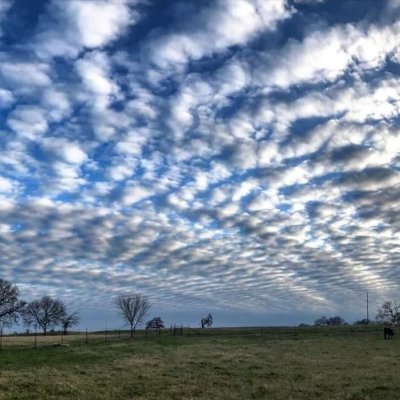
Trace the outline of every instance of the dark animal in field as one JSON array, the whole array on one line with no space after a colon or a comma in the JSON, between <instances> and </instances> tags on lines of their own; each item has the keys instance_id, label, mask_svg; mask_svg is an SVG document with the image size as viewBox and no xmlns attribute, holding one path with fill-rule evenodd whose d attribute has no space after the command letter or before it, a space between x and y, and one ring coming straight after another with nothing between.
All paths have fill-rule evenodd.
<instances>
[{"instance_id":1,"label":"dark animal in field","mask_svg":"<svg viewBox=\"0 0 400 400\"><path fill-rule=\"evenodd\" d=\"M383 331L384 333L384 339L387 340L392 339L394 335L394 331L393 329L388 327L384 327Z\"/></svg>"}]
</instances>

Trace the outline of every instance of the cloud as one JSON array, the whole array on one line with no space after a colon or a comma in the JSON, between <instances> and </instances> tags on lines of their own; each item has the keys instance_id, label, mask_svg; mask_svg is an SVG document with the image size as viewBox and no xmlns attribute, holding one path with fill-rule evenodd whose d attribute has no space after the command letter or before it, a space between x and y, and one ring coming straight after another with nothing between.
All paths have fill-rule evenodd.
<instances>
[{"instance_id":1,"label":"cloud","mask_svg":"<svg viewBox=\"0 0 400 400\"><path fill-rule=\"evenodd\" d=\"M152 295L153 302L171 309L192 309L244 313L249 307L264 318L270 310L297 319L299 304L317 314L328 311L357 315L361 303L350 299L368 290L379 300L398 292L399 197L398 70L398 22L383 13L379 18L361 19L345 24L334 12L322 25L319 15L328 6L290 8L285 1L257 1L179 2L163 9L170 19L155 18L159 5L141 6L133 1L49 2L32 36L26 35L16 44L3 45L0 67L0 104L2 108L0 152L0 261L8 277L19 284L27 298L49 293L102 308L116 294L129 289ZM186 19L178 22L176 11L189 10ZM306 30L301 25L305 18L311 23ZM88 14L95 16L86 24L82 22Z\"/></svg>"},{"instance_id":2,"label":"cloud","mask_svg":"<svg viewBox=\"0 0 400 400\"><path fill-rule=\"evenodd\" d=\"M134 204L148 197L153 193L149 191L149 190L143 187L135 185L132 185L125 188L122 195L122 205L127 206L133 205Z\"/></svg>"},{"instance_id":3,"label":"cloud","mask_svg":"<svg viewBox=\"0 0 400 400\"><path fill-rule=\"evenodd\" d=\"M50 86L52 82L49 76L50 71L50 67L47 63L29 62L18 62L14 60L10 60L4 59L0 66L0 74L6 85L12 88L18 87L17 88L23 91L28 88L37 87L43 87Z\"/></svg>"},{"instance_id":4,"label":"cloud","mask_svg":"<svg viewBox=\"0 0 400 400\"><path fill-rule=\"evenodd\" d=\"M11 180L0 176L0 193L8 193L12 191L13 187L13 181Z\"/></svg>"},{"instance_id":5,"label":"cloud","mask_svg":"<svg viewBox=\"0 0 400 400\"><path fill-rule=\"evenodd\" d=\"M48 126L44 110L38 107L34 106L22 105L18 105L12 112L9 116L7 120L7 124L17 135L33 140L39 136L47 131Z\"/></svg>"},{"instance_id":6,"label":"cloud","mask_svg":"<svg viewBox=\"0 0 400 400\"><path fill-rule=\"evenodd\" d=\"M41 141L42 147L48 152L59 157L63 161L70 164L81 164L87 160L87 156L85 152L81 148L79 143L70 142L66 139L50 137L47 137Z\"/></svg>"},{"instance_id":7,"label":"cloud","mask_svg":"<svg viewBox=\"0 0 400 400\"><path fill-rule=\"evenodd\" d=\"M307 36L301 41L289 41L286 46L275 54L266 56L266 62L269 67L261 72L261 78L269 87L287 88L293 85L302 84L309 82L313 84L326 81L334 81L342 76L350 68L355 74L366 70L382 68L387 57L392 55L398 48L397 38L400 28L400 24L397 22L391 25L382 27L372 25L365 29L351 24L335 26L324 31L317 31Z\"/></svg>"},{"instance_id":8,"label":"cloud","mask_svg":"<svg viewBox=\"0 0 400 400\"><path fill-rule=\"evenodd\" d=\"M83 59L77 60L76 66L78 73L81 77L86 88L94 94L106 96L111 95L115 91L115 87L108 77L109 66L107 58L104 53L97 52L91 54Z\"/></svg>"},{"instance_id":9,"label":"cloud","mask_svg":"<svg viewBox=\"0 0 400 400\"><path fill-rule=\"evenodd\" d=\"M13 3L13 0L3 0L0 4L0 39L3 33L1 27L2 29L2 23L4 18L5 20L7 13Z\"/></svg>"},{"instance_id":10,"label":"cloud","mask_svg":"<svg viewBox=\"0 0 400 400\"><path fill-rule=\"evenodd\" d=\"M229 0L227 1L219 1L212 7L204 9L197 15L194 24L187 25L187 29L161 36L151 42L149 46L149 52L153 63L162 68L178 67L192 60L199 60L204 57L223 51L232 46L245 44L264 31L274 30L279 22L289 17L292 13L284 0L278 0L271 2L267 2L256 0ZM234 25L235 29L231 30Z\"/></svg>"},{"instance_id":11,"label":"cloud","mask_svg":"<svg viewBox=\"0 0 400 400\"><path fill-rule=\"evenodd\" d=\"M113 0L109 1L101 0L89 0L85 1L73 0L66 2L60 2L55 0L50 3L47 16L43 19L42 23L39 27L34 47L35 51L42 57L53 57L58 56L73 57L77 57L82 50L100 48L106 46L115 40L127 30L129 26L137 22L139 18L133 7L137 2L125 0Z\"/></svg>"}]
</instances>

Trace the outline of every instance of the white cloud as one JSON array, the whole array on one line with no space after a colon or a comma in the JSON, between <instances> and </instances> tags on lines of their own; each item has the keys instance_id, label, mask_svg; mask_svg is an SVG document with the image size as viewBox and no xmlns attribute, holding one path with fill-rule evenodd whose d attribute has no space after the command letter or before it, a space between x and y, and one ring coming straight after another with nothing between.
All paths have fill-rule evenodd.
<instances>
[{"instance_id":1,"label":"white cloud","mask_svg":"<svg viewBox=\"0 0 400 400\"><path fill-rule=\"evenodd\" d=\"M13 96L11 91L3 89L0 88L0 108L6 108L10 106L14 101L14 96Z\"/></svg>"},{"instance_id":2,"label":"white cloud","mask_svg":"<svg viewBox=\"0 0 400 400\"><path fill-rule=\"evenodd\" d=\"M57 25L45 20L39 30L36 40L35 49L41 57L56 56L76 57L84 48L92 49L104 47L124 33L130 25L134 24L138 19L137 13L131 8L136 2L124 0L72 0L65 2L61 2L53 0L49 8L49 13L58 20Z\"/></svg>"},{"instance_id":3,"label":"white cloud","mask_svg":"<svg viewBox=\"0 0 400 400\"><path fill-rule=\"evenodd\" d=\"M121 1L105 1L101 0L93 1L81 1L71 0L66 5L66 14L71 23L71 29L75 28L79 36L80 42L83 46L90 48L101 47L118 37L129 24L134 22L132 14L128 6L127 2Z\"/></svg>"},{"instance_id":4,"label":"white cloud","mask_svg":"<svg viewBox=\"0 0 400 400\"><path fill-rule=\"evenodd\" d=\"M237 168L242 169L248 169L256 167L257 161L257 142L248 140L250 141L246 141L240 142L235 145L231 159L232 164Z\"/></svg>"},{"instance_id":5,"label":"white cloud","mask_svg":"<svg viewBox=\"0 0 400 400\"><path fill-rule=\"evenodd\" d=\"M263 31L274 30L278 22L289 17L290 13L286 4L286 0L265 1L261 0L221 0L213 4L213 7L202 11L196 18L195 22L185 31L162 36L152 42L150 48L152 62L163 68L184 64L190 60L197 60L214 53L223 51L231 46L245 44Z\"/></svg>"},{"instance_id":6,"label":"white cloud","mask_svg":"<svg viewBox=\"0 0 400 400\"><path fill-rule=\"evenodd\" d=\"M41 142L44 149L59 158L64 162L71 164L79 165L86 161L87 157L86 153L82 150L81 145L77 142L71 142L64 138L46 137Z\"/></svg>"},{"instance_id":7,"label":"white cloud","mask_svg":"<svg viewBox=\"0 0 400 400\"><path fill-rule=\"evenodd\" d=\"M372 25L366 30L352 25L336 26L327 30L314 32L309 35L301 42L291 41L277 53L273 53L267 56L271 58L270 67L265 69L261 72L262 78L267 86L286 88L292 85L325 81L334 81L343 75L350 66L355 71L360 71L379 68L384 64L386 57L395 51L399 47L397 38L400 32L400 23L398 22L382 28Z\"/></svg>"},{"instance_id":8,"label":"white cloud","mask_svg":"<svg viewBox=\"0 0 400 400\"><path fill-rule=\"evenodd\" d=\"M123 192L121 201L123 206L130 206L148 197L153 194L153 193L146 188L139 185L130 185L125 188Z\"/></svg>"},{"instance_id":9,"label":"white cloud","mask_svg":"<svg viewBox=\"0 0 400 400\"><path fill-rule=\"evenodd\" d=\"M5 60L0 63L0 74L8 86L9 84L12 88L17 87L20 89L26 90L26 88L36 87L45 87L51 85L52 82L49 76L50 72L50 66L44 63L26 62L21 62Z\"/></svg>"},{"instance_id":10,"label":"white cloud","mask_svg":"<svg viewBox=\"0 0 400 400\"><path fill-rule=\"evenodd\" d=\"M9 116L7 120L7 125L18 135L33 140L37 138L39 134L42 134L48 130L48 126L44 110L35 106L26 106L18 105Z\"/></svg>"},{"instance_id":11,"label":"white cloud","mask_svg":"<svg viewBox=\"0 0 400 400\"><path fill-rule=\"evenodd\" d=\"M137 167L138 162L137 160L132 158L130 158L123 160L117 159L117 164L110 167L108 171L108 174L111 180L116 181L122 181L130 177L134 172L136 167Z\"/></svg>"},{"instance_id":12,"label":"white cloud","mask_svg":"<svg viewBox=\"0 0 400 400\"><path fill-rule=\"evenodd\" d=\"M13 181L7 178L0 176L0 193L10 193L13 189Z\"/></svg>"},{"instance_id":13,"label":"white cloud","mask_svg":"<svg viewBox=\"0 0 400 400\"><path fill-rule=\"evenodd\" d=\"M90 54L83 59L78 60L75 65L78 72L86 88L95 94L106 96L110 95L116 91L116 86L109 77L109 65L107 56L101 52L95 52Z\"/></svg>"},{"instance_id":14,"label":"white cloud","mask_svg":"<svg viewBox=\"0 0 400 400\"><path fill-rule=\"evenodd\" d=\"M50 88L45 90L43 94L43 105L48 111L49 118L53 121L58 122L69 115L71 111L71 103L68 98L65 92L58 90L54 88Z\"/></svg>"}]
</instances>

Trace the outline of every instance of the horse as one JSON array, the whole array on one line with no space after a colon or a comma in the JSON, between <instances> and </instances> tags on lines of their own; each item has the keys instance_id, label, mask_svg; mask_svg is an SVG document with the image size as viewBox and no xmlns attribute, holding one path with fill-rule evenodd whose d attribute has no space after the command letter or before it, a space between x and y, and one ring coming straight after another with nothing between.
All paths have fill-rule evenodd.
<instances>
[{"instance_id":1,"label":"horse","mask_svg":"<svg viewBox=\"0 0 400 400\"><path fill-rule=\"evenodd\" d=\"M393 329L388 327L384 327L383 331L384 335L384 339L387 340L388 340L392 339L394 335L394 331Z\"/></svg>"}]
</instances>

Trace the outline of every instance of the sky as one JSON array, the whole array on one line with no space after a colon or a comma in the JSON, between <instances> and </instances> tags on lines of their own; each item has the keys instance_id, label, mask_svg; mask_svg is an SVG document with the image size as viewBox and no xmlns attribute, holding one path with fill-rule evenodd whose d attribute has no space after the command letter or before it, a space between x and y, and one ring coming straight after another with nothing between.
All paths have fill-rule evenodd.
<instances>
[{"instance_id":1,"label":"sky","mask_svg":"<svg viewBox=\"0 0 400 400\"><path fill-rule=\"evenodd\" d=\"M349 321L365 318L366 292L370 299L370 318L385 300L400 300L400 130L400 0L0 0L0 276L17 284L24 300L50 295L64 300L71 311L78 310L82 315L81 328L118 327L121 323L112 304L116 295L134 292L148 296L153 305L148 317L161 316L166 323L199 325L201 318L211 312L216 325L279 325L311 322L322 315L340 315Z\"/></svg>"}]
</instances>

